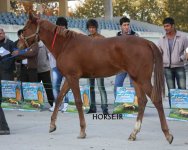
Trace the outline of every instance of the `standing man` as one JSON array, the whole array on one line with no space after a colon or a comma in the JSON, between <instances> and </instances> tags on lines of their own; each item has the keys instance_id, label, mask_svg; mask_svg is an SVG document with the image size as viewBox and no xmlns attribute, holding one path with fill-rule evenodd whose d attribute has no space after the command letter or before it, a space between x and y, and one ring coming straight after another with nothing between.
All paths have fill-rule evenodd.
<instances>
[{"instance_id":1,"label":"standing man","mask_svg":"<svg viewBox=\"0 0 188 150\"><path fill-rule=\"evenodd\" d=\"M58 95L60 91L61 83L63 79L63 77L56 66L56 61L52 54L50 53L49 52L50 65L52 69L52 83L53 89L54 99L56 100ZM66 29L68 29L68 23L66 19L67 18L62 17L58 17L56 23L56 25L61 26L61 28ZM65 95L63 107L61 110L63 112L65 112L67 110L68 104L68 97ZM55 102L54 102L52 107L49 108L50 111L54 111L55 107Z\"/></svg>"},{"instance_id":2,"label":"standing man","mask_svg":"<svg viewBox=\"0 0 188 150\"><path fill-rule=\"evenodd\" d=\"M21 81L24 82L38 82L37 69L38 58L38 54L39 48L38 43L36 43L32 45L26 52L21 55L18 56L16 55L20 54L20 50L14 50L12 54L13 56L17 56L18 61L19 60L21 60Z\"/></svg>"},{"instance_id":3,"label":"standing man","mask_svg":"<svg viewBox=\"0 0 188 150\"><path fill-rule=\"evenodd\" d=\"M21 79L21 65L22 61L19 59L15 58L15 66L16 76L16 80L20 81ZM19 40L20 39L22 34L23 34L23 29L19 29L21 30L18 30L17 34L18 38L19 39L15 41L14 44L14 49L18 49L17 45Z\"/></svg>"},{"instance_id":4,"label":"standing man","mask_svg":"<svg viewBox=\"0 0 188 150\"><path fill-rule=\"evenodd\" d=\"M186 74L184 66L184 62L186 59L186 55L185 50L188 46L188 39L175 29L175 22L173 18L169 17L163 20L163 23L164 29L166 33L159 41L159 43L158 45L163 55L163 63L165 76L168 89L169 103L171 109L170 90L170 89L174 89L176 88L175 83L175 79L177 82L178 89L186 89Z\"/></svg>"},{"instance_id":5,"label":"standing man","mask_svg":"<svg viewBox=\"0 0 188 150\"><path fill-rule=\"evenodd\" d=\"M48 102L51 105L49 106L53 106L54 98L52 87L52 84L50 71L51 67L50 69L50 64L48 55L49 51L42 41L39 41L38 46L39 44L38 59L37 67L38 77L38 82L41 82L42 81L47 94Z\"/></svg>"},{"instance_id":6,"label":"standing man","mask_svg":"<svg viewBox=\"0 0 188 150\"><path fill-rule=\"evenodd\" d=\"M121 32L120 30L117 34L117 36L121 36L134 35L138 35L135 32L130 29L130 19L126 17L122 17L120 20L120 26ZM123 84L125 79L127 75L127 72L123 72L121 73L116 75L115 79L114 90L114 95L116 99L117 86L118 87L123 87ZM133 84L131 78L130 79L130 86L133 87Z\"/></svg>"},{"instance_id":7,"label":"standing man","mask_svg":"<svg viewBox=\"0 0 188 150\"><path fill-rule=\"evenodd\" d=\"M3 80L13 80L13 71L15 67L14 64L14 59L8 59L5 61L0 60L0 81ZM3 110L1 107L2 95L1 91L1 87L0 88L0 135L5 135L10 134L10 131L7 123L5 117ZM5 35L4 29L0 28L0 47L2 50L6 50L10 52L11 53L13 50L13 43L14 45L13 41L9 40ZM10 57L12 55L8 54L10 55L3 56L6 58L6 57ZM1 55L0 58L2 58ZM1 86L1 83L0 85Z\"/></svg>"},{"instance_id":8,"label":"standing man","mask_svg":"<svg viewBox=\"0 0 188 150\"><path fill-rule=\"evenodd\" d=\"M101 99L101 107L103 111L103 114L108 114L107 96L106 91L104 85L104 78L96 78L97 83L99 91L100 91ZM86 25L88 30L90 34L88 35L92 38L96 38L101 39L99 38L103 38L105 37L101 35L97 32L98 26L98 24L96 20L92 19L88 20L88 21ZM97 109L96 108L95 91L95 78L90 78L89 81L90 87L91 99L91 103L90 108L88 112L89 113L96 113Z\"/></svg>"},{"instance_id":9,"label":"standing man","mask_svg":"<svg viewBox=\"0 0 188 150\"><path fill-rule=\"evenodd\" d=\"M13 77L13 72L15 68L14 59L8 59L5 61L1 61L0 66L0 78L1 76L0 80L11 80L15 79ZM0 48L6 50L10 52L10 54L3 57L3 58L10 57L13 50L14 44L14 42L8 39L5 35L5 33L3 29L1 27L0 29Z\"/></svg>"}]
</instances>

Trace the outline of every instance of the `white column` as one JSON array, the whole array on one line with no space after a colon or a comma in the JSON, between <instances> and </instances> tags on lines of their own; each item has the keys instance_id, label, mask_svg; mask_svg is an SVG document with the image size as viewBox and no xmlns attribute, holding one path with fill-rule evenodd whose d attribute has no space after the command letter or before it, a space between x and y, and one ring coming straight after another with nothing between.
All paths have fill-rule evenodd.
<instances>
[{"instance_id":1,"label":"white column","mask_svg":"<svg viewBox=\"0 0 188 150\"><path fill-rule=\"evenodd\" d=\"M0 12L10 12L10 0L2 0L5 2L1 2L0 7Z\"/></svg>"},{"instance_id":2,"label":"white column","mask_svg":"<svg viewBox=\"0 0 188 150\"><path fill-rule=\"evenodd\" d=\"M59 0L59 16L68 16L68 4L67 0Z\"/></svg>"},{"instance_id":3,"label":"white column","mask_svg":"<svg viewBox=\"0 0 188 150\"><path fill-rule=\"evenodd\" d=\"M104 4L105 14L105 19L112 19L113 17L113 13L112 0L104 0Z\"/></svg>"}]
</instances>

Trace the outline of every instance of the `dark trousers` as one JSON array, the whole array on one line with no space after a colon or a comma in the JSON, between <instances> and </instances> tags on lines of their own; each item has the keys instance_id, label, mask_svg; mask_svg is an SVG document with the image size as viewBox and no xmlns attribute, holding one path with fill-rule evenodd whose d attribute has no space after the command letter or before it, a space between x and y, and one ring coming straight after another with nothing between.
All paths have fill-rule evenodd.
<instances>
[{"instance_id":1,"label":"dark trousers","mask_svg":"<svg viewBox=\"0 0 188 150\"><path fill-rule=\"evenodd\" d=\"M54 98L52 87L51 76L50 75L50 71L48 71L46 72L38 73L38 81L41 82L42 81L44 85L44 87L46 91L48 99L49 104L52 106L53 106Z\"/></svg>"},{"instance_id":2,"label":"dark trousers","mask_svg":"<svg viewBox=\"0 0 188 150\"><path fill-rule=\"evenodd\" d=\"M164 69L166 81L168 89L169 103L171 109L170 89L175 89L176 87L176 85L175 80L177 83L178 89L186 89L186 75L185 68L183 67L177 67L173 68L165 67Z\"/></svg>"},{"instance_id":3,"label":"dark trousers","mask_svg":"<svg viewBox=\"0 0 188 150\"><path fill-rule=\"evenodd\" d=\"M13 75L13 71L9 72L11 71L5 71L0 69L0 103L2 99L2 95L1 84L1 80L13 80L14 76Z\"/></svg>"},{"instance_id":4,"label":"dark trousers","mask_svg":"<svg viewBox=\"0 0 188 150\"><path fill-rule=\"evenodd\" d=\"M101 97L101 107L103 111L104 111L108 110L107 99L107 95L104 85L104 78L96 78L97 83L98 87ZM90 89L91 98L91 102L90 109L92 110L96 110L96 106L95 93L95 78L91 78L93 79L89 79Z\"/></svg>"},{"instance_id":5,"label":"dark trousers","mask_svg":"<svg viewBox=\"0 0 188 150\"><path fill-rule=\"evenodd\" d=\"M21 70L21 81L24 82L38 82L37 69L27 68L26 66L22 65Z\"/></svg>"},{"instance_id":6,"label":"dark trousers","mask_svg":"<svg viewBox=\"0 0 188 150\"><path fill-rule=\"evenodd\" d=\"M8 124L7 124L5 116L2 108L1 107L2 96L1 85L1 81L0 84L0 130L9 130ZM8 72L0 70L0 81L3 80L13 80L13 72Z\"/></svg>"},{"instance_id":7,"label":"dark trousers","mask_svg":"<svg viewBox=\"0 0 188 150\"><path fill-rule=\"evenodd\" d=\"M0 130L9 130L8 124L7 124L5 116L2 108L1 107L1 99L0 102Z\"/></svg>"}]
</instances>

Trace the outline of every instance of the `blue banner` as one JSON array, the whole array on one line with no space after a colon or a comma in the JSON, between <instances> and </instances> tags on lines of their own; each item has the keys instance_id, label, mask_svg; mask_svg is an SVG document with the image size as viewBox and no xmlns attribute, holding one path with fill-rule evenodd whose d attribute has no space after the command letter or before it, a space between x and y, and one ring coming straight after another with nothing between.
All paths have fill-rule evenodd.
<instances>
[{"instance_id":1,"label":"blue banner","mask_svg":"<svg viewBox=\"0 0 188 150\"><path fill-rule=\"evenodd\" d=\"M172 108L169 115L170 118L173 118L177 120L188 120L188 90L176 89L170 89L170 94L171 106Z\"/></svg>"},{"instance_id":2,"label":"blue banner","mask_svg":"<svg viewBox=\"0 0 188 150\"><path fill-rule=\"evenodd\" d=\"M90 86L86 85L84 86L80 86L80 92L83 104L83 108L85 111L86 113L89 109L90 105ZM75 105L75 102L73 94L71 90L69 90L69 92L67 94L69 101L69 105L67 111L68 112L77 112L77 109Z\"/></svg>"},{"instance_id":3,"label":"blue banner","mask_svg":"<svg viewBox=\"0 0 188 150\"><path fill-rule=\"evenodd\" d=\"M135 117L137 115L138 109L138 105L137 98L135 94L135 91L133 87L117 87L116 98L114 104L114 108L113 113L116 114L124 114L123 116L130 116L130 115ZM130 114L128 115L124 115L126 114Z\"/></svg>"}]
</instances>

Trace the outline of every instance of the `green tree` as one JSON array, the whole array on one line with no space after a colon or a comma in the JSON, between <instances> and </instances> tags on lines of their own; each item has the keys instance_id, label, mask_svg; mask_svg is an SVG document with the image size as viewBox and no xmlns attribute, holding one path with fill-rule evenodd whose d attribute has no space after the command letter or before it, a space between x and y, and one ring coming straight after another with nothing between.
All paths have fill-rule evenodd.
<instances>
[{"instance_id":1,"label":"green tree","mask_svg":"<svg viewBox=\"0 0 188 150\"><path fill-rule=\"evenodd\" d=\"M127 13L130 8L129 4L129 0L114 0L113 3L113 16L124 16L122 15L126 12Z\"/></svg>"},{"instance_id":2,"label":"green tree","mask_svg":"<svg viewBox=\"0 0 188 150\"><path fill-rule=\"evenodd\" d=\"M113 16L122 16L126 13L127 14L133 19L142 21L146 21L151 23L158 20L158 16L159 16L163 13L162 8L161 9L158 5L158 1L154 0L113 0ZM82 5L78 6L76 11L73 13L73 17L80 18L89 18L104 17L104 0L86 0Z\"/></svg>"},{"instance_id":3,"label":"green tree","mask_svg":"<svg viewBox=\"0 0 188 150\"><path fill-rule=\"evenodd\" d=\"M177 29L184 31L187 31L188 33L188 5L187 0L167 0L167 2L166 9L168 13L166 14L169 16L173 17L175 20Z\"/></svg>"},{"instance_id":4,"label":"green tree","mask_svg":"<svg viewBox=\"0 0 188 150\"><path fill-rule=\"evenodd\" d=\"M43 14L48 15L58 15L59 10L59 6L58 6L57 2L47 3L49 2L41 3L40 4L41 6L39 9L37 8L39 3L28 1L19 1L11 0L10 3L11 7L11 11L17 14L25 13L29 13L27 12L31 11L35 13L39 13L39 10L41 9L43 10Z\"/></svg>"},{"instance_id":5,"label":"green tree","mask_svg":"<svg viewBox=\"0 0 188 150\"><path fill-rule=\"evenodd\" d=\"M133 19L147 22L152 23L160 23L159 19L158 18L162 15L164 15L164 9L162 4L160 8L159 2L161 1L151 0L115 0L114 3L114 7L113 5L114 11L114 16L123 16L124 13L129 14L129 16Z\"/></svg>"},{"instance_id":6,"label":"green tree","mask_svg":"<svg viewBox=\"0 0 188 150\"><path fill-rule=\"evenodd\" d=\"M76 11L74 12L73 13L73 17L80 18L91 18L104 17L104 4L103 0L86 0L82 5L78 6Z\"/></svg>"},{"instance_id":7,"label":"green tree","mask_svg":"<svg viewBox=\"0 0 188 150\"><path fill-rule=\"evenodd\" d=\"M170 16L174 18L176 22L177 28L178 29L184 31L188 31L188 5L187 0L113 0L113 16L122 16L126 14L128 14L129 15L131 19L147 22L159 25L162 25L162 22L164 18ZM89 18L104 17L104 0L86 0L83 4L83 5L78 6L77 10L73 13L73 17L82 18Z\"/></svg>"}]
</instances>

